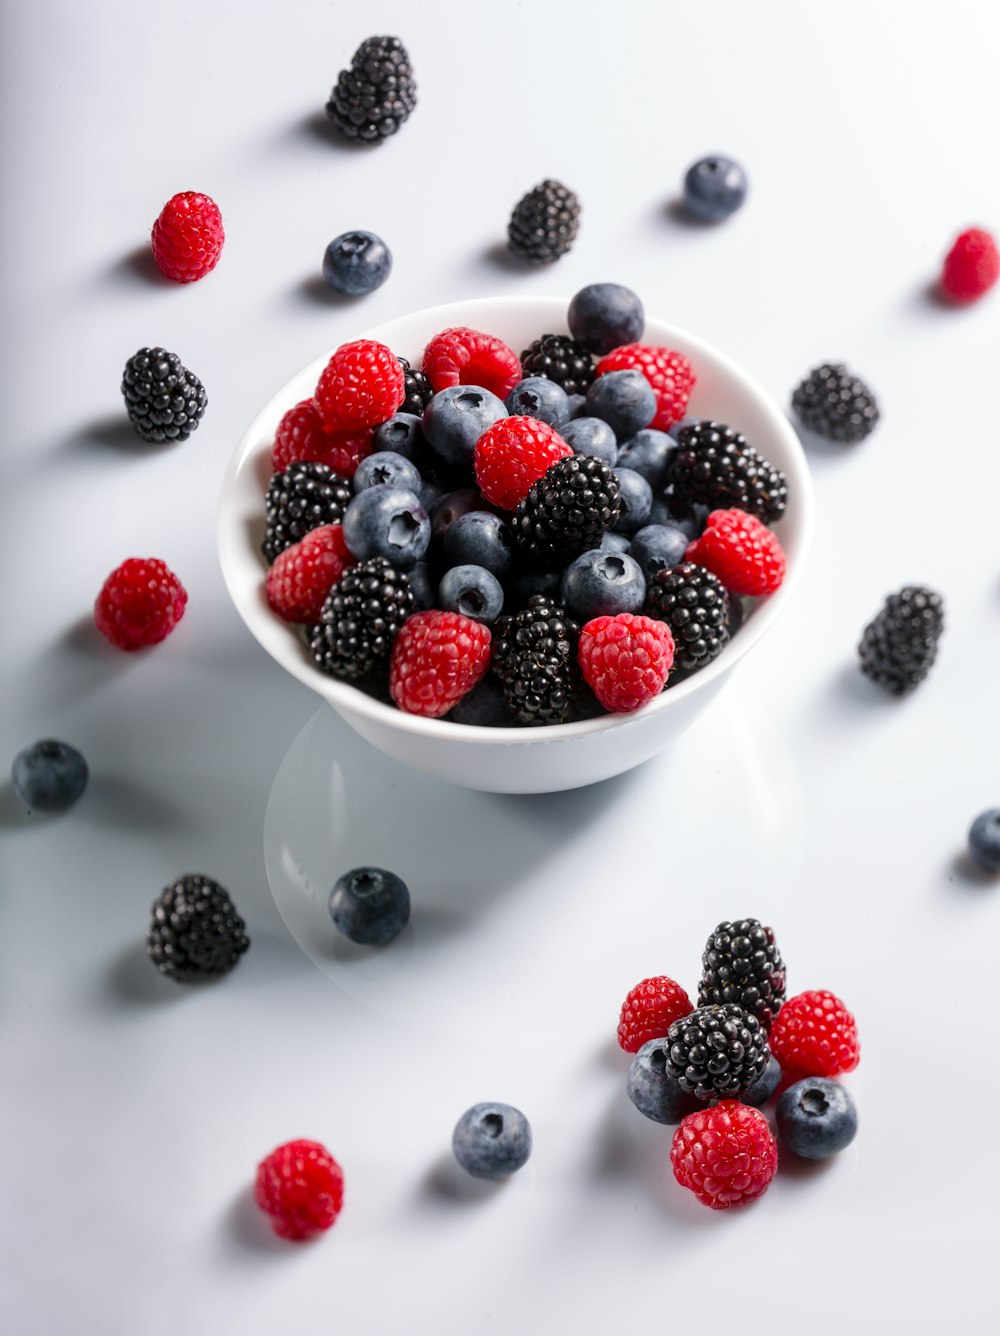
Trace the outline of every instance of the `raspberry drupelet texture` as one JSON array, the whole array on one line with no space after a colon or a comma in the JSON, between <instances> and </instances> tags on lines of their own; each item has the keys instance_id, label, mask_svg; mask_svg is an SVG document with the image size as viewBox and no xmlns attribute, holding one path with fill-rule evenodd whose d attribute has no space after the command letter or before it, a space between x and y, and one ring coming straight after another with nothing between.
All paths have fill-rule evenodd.
<instances>
[{"instance_id":1,"label":"raspberry drupelet texture","mask_svg":"<svg viewBox=\"0 0 1000 1336\"><path fill-rule=\"evenodd\" d=\"M652 428L665 431L674 423L684 417L696 377L690 362L685 356L668 348L637 343L632 343L615 348L598 361L596 372L598 377L609 372L627 370L639 370L653 388L656 399L656 413L650 424Z\"/></svg>"},{"instance_id":2,"label":"raspberry drupelet texture","mask_svg":"<svg viewBox=\"0 0 1000 1336\"><path fill-rule=\"evenodd\" d=\"M586 623L581 631L578 658L584 678L605 710L621 713L634 711L661 694L673 663L674 645L670 629L664 622L626 612L611 616L598 617Z\"/></svg>"},{"instance_id":3,"label":"raspberry drupelet texture","mask_svg":"<svg viewBox=\"0 0 1000 1336\"><path fill-rule=\"evenodd\" d=\"M739 509L727 509L710 511L706 526L700 537L690 544L685 554L686 560L709 569L732 595L761 596L775 592L784 580L786 560L779 540L757 517Z\"/></svg>"},{"instance_id":4,"label":"raspberry drupelet texture","mask_svg":"<svg viewBox=\"0 0 1000 1336\"><path fill-rule=\"evenodd\" d=\"M888 596L875 618L865 627L859 647L860 667L871 680L891 694L902 695L918 686L927 676L936 659L939 641L944 625L943 599L935 592L922 586L908 586Z\"/></svg>"},{"instance_id":5,"label":"raspberry drupelet texture","mask_svg":"<svg viewBox=\"0 0 1000 1336\"><path fill-rule=\"evenodd\" d=\"M97 629L116 647L125 651L135 651L160 642L170 634L183 615L187 601L186 591L178 578L163 561L153 558L129 558L108 575L95 601L94 616Z\"/></svg>"},{"instance_id":6,"label":"raspberry drupelet texture","mask_svg":"<svg viewBox=\"0 0 1000 1336\"><path fill-rule=\"evenodd\" d=\"M372 36L363 41L355 52L349 69L341 71L326 106L326 114L346 138L356 143L377 144L395 134L416 106L416 85L407 50L396 36Z\"/></svg>"},{"instance_id":7,"label":"raspberry drupelet texture","mask_svg":"<svg viewBox=\"0 0 1000 1336\"><path fill-rule=\"evenodd\" d=\"M665 622L670 628L675 647L674 668L681 672L692 673L712 662L731 639L728 622L730 601L725 589L717 577L704 568L688 561L677 566L658 572L648 584L643 612L648 616Z\"/></svg>"},{"instance_id":8,"label":"raspberry drupelet texture","mask_svg":"<svg viewBox=\"0 0 1000 1336\"><path fill-rule=\"evenodd\" d=\"M288 464L283 471L272 476L265 499L266 527L261 551L269 563L274 562L280 553L311 531L323 525L339 524L352 496L351 485L324 463L308 461L297 461Z\"/></svg>"},{"instance_id":9,"label":"raspberry drupelet texture","mask_svg":"<svg viewBox=\"0 0 1000 1336\"><path fill-rule=\"evenodd\" d=\"M805 427L821 436L844 443L853 443L865 439L877 426L880 416L878 405L870 388L842 364L824 364L813 369L793 392L792 407Z\"/></svg>"},{"instance_id":10,"label":"raspberry drupelet texture","mask_svg":"<svg viewBox=\"0 0 1000 1336\"><path fill-rule=\"evenodd\" d=\"M994 286L1000 276L1000 251L993 236L983 229L971 228L959 234L944 260L940 281L940 290L953 302L964 304L976 301Z\"/></svg>"},{"instance_id":11,"label":"raspberry drupelet texture","mask_svg":"<svg viewBox=\"0 0 1000 1336\"><path fill-rule=\"evenodd\" d=\"M299 1138L279 1146L258 1165L253 1196L258 1207L269 1216L275 1233L288 1240L302 1241L331 1228L343 1206L344 1176L340 1165L320 1142Z\"/></svg>"},{"instance_id":12,"label":"raspberry drupelet texture","mask_svg":"<svg viewBox=\"0 0 1000 1336\"><path fill-rule=\"evenodd\" d=\"M739 1098L763 1075L770 1055L766 1033L757 1018L736 1003L701 1006L671 1025L666 1037L667 1071L680 1082L683 1088L704 1101Z\"/></svg>"},{"instance_id":13,"label":"raspberry drupelet texture","mask_svg":"<svg viewBox=\"0 0 1000 1336\"><path fill-rule=\"evenodd\" d=\"M319 378L314 397L320 417L327 426L338 431L377 426L396 413L404 397L405 378L403 368L389 348L375 340L358 340L341 346L335 351Z\"/></svg>"},{"instance_id":14,"label":"raspberry drupelet texture","mask_svg":"<svg viewBox=\"0 0 1000 1336\"><path fill-rule=\"evenodd\" d=\"M398 412L421 416L434 393L427 377L422 371L412 368L407 358L399 357L398 361L403 369L404 377L404 397Z\"/></svg>"},{"instance_id":15,"label":"raspberry drupelet texture","mask_svg":"<svg viewBox=\"0 0 1000 1336\"><path fill-rule=\"evenodd\" d=\"M477 482L485 499L502 510L513 511L527 495L533 483L542 478L551 465L572 455L572 449L552 426L533 418L522 415L500 419L485 431L476 443L473 462Z\"/></svg>"},{"instance_id":16,"label":"raspberry drupelet texture","mask_svg":"<svg viewBox=\"0 0 1000 1336\"><path fill-rule=\"evenodd\" d=\"M493 670L503 689L505 699L517 723L528 726L557 724L568 721L576 711L583 682L576 662L580 631L578 625L569 618L564 608L542 593L529 596L526 607L514 614L504 614L495 625L493 636Z\"/></svg>"},{"instance_id":17,"label":"raspberry drupelet texture","mask_svg":"<svg viewBox=\"0 0 1000 1336\"><path fill-rule=\"evenodd\" d=\"M477 386L490 392L503 401L522 378L520 362L513 350L498 337L466 327L450 327L434 336L426 346L423 356L423 370L434 392L459 384Z\"/></svg>"},{"instance_id":18,"label":"raspberry drupelet texture","mask_svg":"<svg viewBox=\"0 0 1000 1336\"><path fill-rule=\"evenodd\" d=\"M842 1001L828 990L811 990L788 999L781 1008L772 1026L770 1038L771 1049L785 1073L794 1076L811 1076L834 1077L854 1070L860 1061L860 1047L855 1019Z\"/></svg>"},{"instance_id":19,"label":"raspberry drupelet texture","mask_svg":"<svg viewBox=\"0 0 1000 1336\"><path fill-rule=\"evenodd\" d=\"M702 958L702 975L699 985L698 1006L736 1002L759 1020L765 1031L769 1031L785 997L786 983L785 966L777 946L773 929L764 926L756 918L720 923L708 940Z\"/></svg>"},{"instance_id":20,"label":"raspberry drupelet texture","mask_svg":"<svg viewBox=\"0 0 1000 1336\"><path fill-rule=\"evenodd\" d=\"M338 524L319 526L280 553L267 574L265 590L269 607L286 621L299 624L316 623L320 618L323 606L332 586L340 580L345 570L357 563L344 542L342 527Z\"/></svg>"},{"instance_id":21,"label":"raspberry drupelet texture","mask_svg":"<svg viewBox=\"0 0 1000 1336\"><path fill-rule=\"evenodd\" d=\"M153 443L187 439L198 426L207 406L207 396L201 381L182 364L178 356L159 347L151 348L144 347L131 356L124 369L121 389L129 419L138 435L148 442Z\"/></svg>"},{"instance_id":22,"label":"raspberry drupelet texture","mask_svg":"<svg viewBox=\"0 0 1000 1336\"><path fill-rule=\"evenodd\" d=\"M318 621L307 633L314 662L321 670L344 680L358 681L388 665L394 639L415 607L414 593L407 574L393 567L384 557L376 556L349 568L329 592Z\"/></svg>"},{"instance_id":23,"label":"raspberry drupelet texture","mask_svg":"<svg viewBox=\"0 0 1000 1336\"><path fill-rule=\"evenodd\" d=\"M508 245L511 253L532 264L551 263L570 250L575 240L579 226L580 204L574 192L558 181L546 179L523 196L512 211L508 226Z\"/></svg>"},{"instance_id":24,"label":"raspberry drupelet texture","mask_svg":"<svg viewBox=\"0 0 1000 1336\"><path fill-rule=\"evenodd\" d=\"M594 378L595 370L593 359L585 347L567 335L545 334L530 345L521 355L520 361L523 377L542 376L560 385L568 395L584 394Z\"/></svg>"},{"instance_id":25,"label":"raspberry drupelet texture","mask_svg":"<svg viewBox=\"0 0 1000 1336\"><path fill-rule=\"evenodd\" d=\"M674 1134L670 1155L674 1175L679 1184L693 1192L702 1204L716 1210L727 1209L753 1200L765 1192L777 1168L778 1156L777 1145L764 1116L758 1110L733 1100L725 1100L711 1108L696 1111L684 1118Z\"/></svg>"},{"instance_id":26,"label":"raspberry drupelet texture","mask_svg":"<svg viewBox=\"0 0 1000 1336\"><path fill-rule=\"evenodd\" d=\"M738 508L754 514L766 522L777 521L784 513L787 501L786 477L751 447L744 436L726 424L710 421L700 421L681 430L678 435L678 444L669 461L667 479L677 504L686 509L697 503L714 508Z\"/></svg>"},{"instance_id":27,"label":"raspberry drupelet texture","mask_svg":"<svg viewBox=\"0 0 1000 1336\"><path fill-rule=\"evenodd\" d=\"M152 229L151 244L155 262L166 277L181 283L197 281L211 271L218 263L224 243L224 232L221 214L215 202L207 195L192 190L176 194L165 204Z\"/></svg>"},{"instance_id":28,"label":"raspberry drupelet texture","mask_svg":"<svg viewBox=\"0 0 1000 1336\"><path fill-rule=\"evenodd\" d=\"M690 1013L693 1007L687 992L669 976L652 976L635 985L628 993L622 1005L617 1030L618 1045L626 1052L635 1053L648 1041L665 1037L674 1021Z\"/></svg>"},{"instance_id":29,"label":"raspberry drupelet texture","mask_svg":"<svg viewBox=\"0 0 1000 1336\"><path fill-rule=\"evenodd\" d=\"M346 430L338 430L327 427L313 399L300 402L284 414L277 428L271 454L272 467L280 473L291 463L304 460L324 464L343 478L351 480L360 461L373 451L373 429L369 427L357 427Z\"/></svg>"},{"instance_id":30,"label":"raspberry drupelet texture","mask_svg":"<svg viewBox=\"0 0 1000 1336\"><path fill-rule=\"evenodd\" d=\"M432 610L415 613L405 622L395 640L390 665L390 692L397 707L405 712L438 719L445 714L476 686L486 673L490 662L491 633L488 627L457 612Z\"/></svg>"},{"instance_id":31,"label":"raspberry drupelet texture","mask_svg":"<svg viewBox=\"0 0 1000 1336\"><path fill-rule=\"evenodd\" d=\"M225 889L212 879L200 874L187 874L165 888L152 906L151 921L146 940L147 954L163 975L178 983L199 983L219 977L233 969L250 945L242 919Z\"/></svg>"},{"instance_id":32,"label":"raspberry drupelet texture","mask_svg":"<svg viewBox=\"0 0 1000 1336\"><path fill-rule=\"evenodd\" d=\"M570 454L549 466L544 475L531 485L525 497L520 501L510 522L511 533L522 554L536 565L553 567L565 565L566 561L587 550L598 547L604 534L616 524L622 510L619 487L612 469L596 456Z\"/></svg>"}]
</instances>

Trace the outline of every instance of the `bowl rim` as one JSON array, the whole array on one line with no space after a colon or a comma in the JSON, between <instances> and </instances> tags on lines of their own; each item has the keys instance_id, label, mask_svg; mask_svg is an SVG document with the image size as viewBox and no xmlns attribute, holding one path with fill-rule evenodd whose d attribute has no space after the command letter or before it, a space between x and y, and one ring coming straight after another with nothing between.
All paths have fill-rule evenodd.
<instances>
[{"instance_id":1,"label":"bowl rim","mask_svg":"<svg viewBox=\"0 0 1000 1336\"><path fill-rule=\"evenodd\" d=\"M398 327L417 319L433 321L439 329L465 324L485 306L537 308L541 321L565 323L569 300L563 297L506 294L462 300L419 309L382 322L339 342L298 371L270 395L243 432L226 468L216 513L216 546L224 581L235 607L253 637L277 664L332 705L381 726L441 741L509 746L564 741L622 729L672 709L726 673L756 645L778 617L797 585L811 545L814 517L812 481L804 449L788 417L754 377L709 342L653 315L646 318L656 326L657 345L676 339L695 357L705 355L754 400L778 434L785 438L791 464L785 467L799 531L795 560L789 560L781 587L755 608L753 614L713 662L637 710L554 725L498 727L468 725L406 713L371 696L351 684L319 672L301 653L302 641L290 625L282 627L287 633L288 652L280 652L258 633L257 626L281 622L262 599L251 603L242 597L240 574L251 560L259 570L258 588L262 589L266 570L258 553L237 530L233 500L244 470L252 467L261 450L263 426L280 400L292 407L291 387L308 373L317 378L333 352L345 342L370 338L391 345Z\"/></svg>"}]
</instances>

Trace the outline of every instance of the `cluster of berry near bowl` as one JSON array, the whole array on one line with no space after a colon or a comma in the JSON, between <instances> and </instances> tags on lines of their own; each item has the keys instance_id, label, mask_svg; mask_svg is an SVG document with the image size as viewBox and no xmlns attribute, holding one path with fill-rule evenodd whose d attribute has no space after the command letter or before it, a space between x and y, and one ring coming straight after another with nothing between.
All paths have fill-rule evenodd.
<instances>
[{"instance_id":1,"label":"cluster of berry near bowl","mask_svg":"<svg viewBox=\"0 0 1000 1336\"><path fill-rule=\"evenodd\" d=\"M265 599L261 543L265 532L263 496L272 472L271 452L277 426L288 409L311 396L333 350L315 360L275 394L250 425L236 450L224 482L218 516L218 543L223 572L234 603L255 638L281 666L327 701L354 730L383 752L417 770L464 787L500 792L546 792L578 787L624 772L660 752L716 695L733 666L756 645L793 594L809 542L812 519L811 482L802 447L784 413L749 376L722 354L681 330L647 314L643 342L673 349L689 358L697 378L687 414L726 423L745 435L752 446L786 476L789 502L778 528L787 566L779 589L755 603L747 620L714 661L633 713L609 714L541 727L456 726L452 721L409 714L317 669L303 640L272 612ZM450 304L402 317L356 335L381 342L418 368L427 342L448 327L468 326L496 336L518 351L547 333L568 333L566 298L500 297Z\"/></svg>"}]
</instances>

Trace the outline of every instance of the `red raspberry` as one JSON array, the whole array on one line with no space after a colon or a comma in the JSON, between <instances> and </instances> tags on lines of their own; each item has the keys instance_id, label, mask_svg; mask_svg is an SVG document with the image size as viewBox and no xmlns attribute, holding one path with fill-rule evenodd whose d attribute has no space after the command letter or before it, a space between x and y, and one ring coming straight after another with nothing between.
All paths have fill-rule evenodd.
<instances>
[{"instance_id":1,"label":"red raspberry","mask_svg":"<svg viewBox=\"0 0 1000 1336\"><path fill-rule=\"evenodd\" d=\"M522 378L520 362L516 354L500 338L465 327L453 327L440 332L428 343L423 356L423 370L435 392L447 387L460 384L480 386L503 400Z\"/></svg>"},{"instance_id":2,"label":"red raspberry","mask_svg":"<svg viewBox=\"0 0 1000 1336\"><path fill-rule=\"evenodd\" d=\"M664 1037L674 1021L687 1015L694 1009L689 997L683 988L668 976L654 976L643 980L632 988L622 1004L617 1033L619 1046L626 1052L635 1053L649 1040Z\"/></svg>"},{"instance_id":3,"label":"red raspberry","mask_svg":"<svg viewBox=\"0 0 1000 1336\"><path fill-rule=\"evenodd\" d=\"M784 578L786 563L785 555L778 539L757 517L739 509L712 510L702 535L687 547L685 561L696 563L712 572L732 594L758 596L771 593L779 588Z\"/></svg>"},{"instance_id":4,"label":"red raspberry","mask_svg":"<svg viewBox=\"0 0 1000 1336\"><path fill-rule=\"evenodd\" d=\"M277 472L283 472L290 463L303 460L323 463L348 480L352 478L359 462L372 452L374 430L370 427L356 428L345 431L332 430L325 425L313 400L304 400L286 412L279 423L272 448L272 467Z\"/></svg>"},{"instance_id":5,"label":"red raspberry","mask_svg":"<svg viewBox=\"0 0 1000 1336\"><path fill-rule=\"evenodd\" d=\"M582 627L577 656L584 676L602 706L608 711L625 713L637 709L661 693L673 663L674 643L667 623L641 615L622 613L613 617L607 615L595 618Z\"/></svg>"},{"instance_id":6,"label":"red raspberry","mask_svg":"<svg viewBox=\"0 0 1000 1336\"><path fill-rule=\"evenodd\" d=\"M975 301L993 287L1000 275L1000 252L992 235L982 229L970 228L958 236L944 261L940 281L941 290L955 302L964 304Z\"/></svg>"},{"instance_id":7,"label":"red raspberry","mask_svg":"<svg viewBox=\"0 0 1000 1336\"><path fill-rule=\"evenodd\" d=\"M301 1241L328 1229L334 1224L343 1204L344 1178L341 1167L321 1143L306 1139L297 1139L279 1146L258 1165L254 1193L257 1206L270 1217L275 1234L290 1240Z\"/></svg>"},{"instance_id":8,"label":"red raspberry","mask_svg":"<svg viewBox=\"0 0 1000 1336\"><path fill-rule=\"evenodd\" d=\"M596 376L612 371L635 369L643 374L654 390L657 400L657 412L650 426L663 431L684 417L696 377L688 359L679 353L664 347L633 343L620 346L609 353L597 363Z\"/></svg>"},{"instance_id":9,"label":"red raspberry","mask_svg":"<svg viewBox=\"0 0 1000 1336\"><path fill-rule=\"evenodd\" d=\"M552 464L573 454L573 450L550 425L525 415L500 419L484 432L476 444L474 456L474 469L481 492L488 501L504 510L513 511L528 492L532 484L543 476Z\"/></svg>"},{"instance_id":10,"label":"red raspberry","mask_svg":"<svg viewBox=\"0 0 1000 1336\"><path fill-rule=\"evenodd\" d=\"M342 346L335 351L319 378L314 397L320 416L329 428L339 431L360 427L375 427L390 418L399 408L405 396L404 371L398 360L387 346L372 340L359 340Z\"/></svg>"},{"instance_id":11,"label":"red raspberry","mask_svg":"<svg viewBox=\"0 0 1000 1336\"><path fill-rule=\"evenodd\" d=\"M798 995L784 1002L773 1024L769 1040L771 1050L786 1075L832 1077L854 1070L860 1061L860 1047L855 1019L841 1000L827 990L811 990Z\"/></svg>"},{"instance_id":12,"label":"red raspberry","mask_svg":"<svg viewBox=\"0 0 1000 1336\"><path fill-rule=\"evenodd\" d=\"M682 1186L691 1190L702 1204L718 1211L756 1199L765 1192L777 1169L777 1145L764 1116L757 1109L733 1100L724 1100L713 1107L691 1113L684 1118L674 1133L670 1156L675 1177Z\"/></svg>"},{"instance_id":13,"label":"red raspberry","mask_svg":"<svg viewBox=\"0 0 1000 1336\"><path fill-rule=\"evenodd\" d=\"M348 550L340 524L319 526L280 553L268 572L266 580L266 596L270 608L287 621L299 624L311 624L319 621L324 602L333 584L337 583L347 568L356 564L356 560Z\"/></svg>"},{"instance_id":14,"label":"red raspberry","mask_svg":"<svg viewBox=\"0 0 1000 1336\"><path fill-rule=\"evenodd\" d=\"M217 206L209 196L193 191L177 193L168 201L153 225L151 237L152 252L157 266L169 278L182 283L199 280L216 267L225 240L221 214Z\"/></svg>"},{"instance_id":15,"label":"red raspberry","mask_svg":"<svg viewBox=\"0 0 1000 1336\"><path fill-rule=\"evenodd\" d=\"M174 628L183 615L188 596L181 582L162 560L132 558L125 561L107 577L95 602L94 609L95 624L100 632L119 649L132 651L161 642Z\"/></svg>"},{"instance_id":16,"label":"red raspberry","mask_svg":"<svg viewBox=\"0 0 1000 1336\"><path fill-rule=\"evenodd\" d=\"M390 692L400 710L430 718L438 718L445 714L481 680L489 666L491 655L491 634L489 628L458 613L431 610L416 613L407 619L397 636L393 648L390 667Z\"/></svg>"}]
</instances>

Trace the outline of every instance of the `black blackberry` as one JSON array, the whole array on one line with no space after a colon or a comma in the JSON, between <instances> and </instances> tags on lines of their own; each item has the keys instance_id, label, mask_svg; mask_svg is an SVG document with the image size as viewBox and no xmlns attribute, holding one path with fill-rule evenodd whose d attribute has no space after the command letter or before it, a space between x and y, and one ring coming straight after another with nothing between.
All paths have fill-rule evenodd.
<instances>
[{"instance_id":1,"label":"black blackberry","mask_svg":"<svg viewBox=\"0 0 1000 1336\"><path fill-rule=\"evenodd\" d=\"M873 393L863 381L849 372L844 364L824 364L811 371L795 390L792 399L792 407L805 427L822 436L844 443L852 443L865 439L878 424L880 413Z\"/></svg>"},{"instance_id":2,"label":"black blackberry","mask_svg":"<svg viewBox=\"0 0 1000 1336\"><path fill-rule=\"evenodd\" d=\"M520 725L545 725L566 722L576 711L582 682L577 662L579 628L560 605L544 595L536 594L529 599L526 607L517 613L500 616L494 627L492 642L492 666L503 687L505 698Z\"/></svg>"},{"instance_id":3,"label":"black blackberry","mask_svg":"<svg viewBox=\"0 0 1000 1336\"><path fill-rule=\"evenodd\" d=\"M595 456L580 454L566 457L549 466L543 477L535 481L517 507L510 521L511 532L520 551L535 565L561 564L587 550L598 547L604 534L614 526L621 513L621 501L618 483L610 467Z\"/></svg>"},{"instance_id":4,"label":"black blackberry","mask_svg":"<svg viewBox=\"0 0 1000 1336\"><path fill-rule=\"evenodd\" d=\"M249 946L244 923L225 889L211 878L198 874L189 874L179 878L165 888L153 904L151 921L146 940L147 953L160 972L178 983L200 982L226 974L236 965Z\"/></svg>"},{"instance_id":5,"label":"black blackberry","mask_svg":"<svg viewBox=\"0 0 1000 1336\"><path fill-rule=\"evenodd\" d=\"M121 388L129 419L139 436L152 443L187 439L197 427L207 405L207 396L201 381L183 366L178 356L159 347L143 347L126 363Z\"/></svg>"},{"instance_id":6,"label":"black blackberry","mask_svg":"<svg viewBox=\"0 0 1000 1336\"><path fill-rule=\"evenodd\" d=\"M354 53L350 69L341 71L326 106L326 114L346 138L359 142L378 143L397 132L416 106L416 85L408 54L399 38L391 36L372 36L365 40Z\"/></svg>"},{"instance_id":7,"label":"black blackberry","mask_svg":"<svg viewBox=\"0 0 1000 1336\"><path fill-rule=\"evenodd\" d=\"M429 381L422 371L414 370L406 358L398 357L397 359L404 371L404 399L396 412L421 415L434 394Z\"/></svg>"},{"instance_id":8,"label":"black blackberry","mask_svg":"<svg viewBox=\"0 0 1000 1336\"><path fill-rule=\"evenodd\" d=\"M520 258L533 263L550 263L569 251L577 235L580 211L580 205L575 193L557 181L547 179L524 195L513 210L508 226L508 245L511 252Z\"/></svg>"},{"instance_id":9,"label":"black blackberry","mask_svg":"<svg viewBox=\"0 0 1000 1336\"><path fill-rule=\"evenodd\" d=\"M901 695L917 686L926 677L936 658L939 638L943 629L943 599L936 592L921 586L908 586L888 596L878 615L865 627L859 649L862 672L891 694Z\"/></svg>"},{"instance_id":10,"label":"black blackberry","mask_svg":"<svg viewBox=\"0 0 1000 1336\"><path fill-rule=\"evenodd\" d=\"M307 635L314 660L321 670L344 680L358 681L371 675L388 662L394 639L406 619L415 609L415 600L409 576L395 568L383 557L373 557L347 570L339 582L332 587L323 607L319 623L309 628Z\"/></svg>"},{"instance_id":11,"label":"black blackberry","mask_svg":"<svg viewBox=\"0 0 1000 1336\"><path fill-rule=\"evenodd\" d=\"M339 522L353 494L351 485L325 464L311 461L297 461L288 465L284 472L273 474L266 495L266 530L261 549L268 563L272 563L281 552L317 527Z\"/></svg>"},{"instance_id":12,"label":"black blackberry","mask_svg":"<svg viewBox=\"0 0 1000 1336\"><path fill-rule=\"evenodd\" d=\"M755 1016L765 1031L769 1031L785 997L786 972L772 929L752 919L720 923L708 940L702 958L702 970L698 998L700 1007L712 1004L736 1003Z\"/></svg>"},{"instance_id":13,"label":"black blackberry","mask_svg":"<svg viewBox=\"0 0 1000 1336\"><path fill-rule=\"evenodd\" d=\"M705 568L686 562L668 570L662 570L648 583L644 614L667 623L673 637L675 647L674 664L676 670L688 673L696 671L714 660L729 641L729 596L718 578Z\"/></svg>"},{"instance_id":14,"label":"black blackberry","mask_svg":"<svg viewBox=\"0 0 1000 1336\"><path fill-rule=\"evenodd\" d=\"M766 1034L756 1016L734 1003L702 1006L672 1024L663 1042L667 1074L675 1078L684 1090L702 1100L737 1099L757 1081L766 1068L770 1055Z\"/></svg>"},{"instance_id":15,"label":"black blackberry","mask_svg":"<svg viewBox=\"0 0 1000 1336\"><path fill-rule=\"evenodd\" d=\"M744 436L726 424L704 420L684 428L678 435L678 444L670 459L667 476L677 502L684 507L699 503L715 508L738 508L754 514L766 522L772 522L780 518L786 508L787 490L785 476L752 448Z\"/></svg>"},{"instance_id":16,"label":"black blackberry","mask_svg":"<svg viewBox=\"0 0 1000 1336\"><path fill-rule=\"evenodd\" d=\"M523 377L540 376L556 382L569 394L585 394L594 378L595 368L593 358L585 347L567 335L546 334L533 342L522 354L520 359Z\"/></svg>"}]
</instances>

